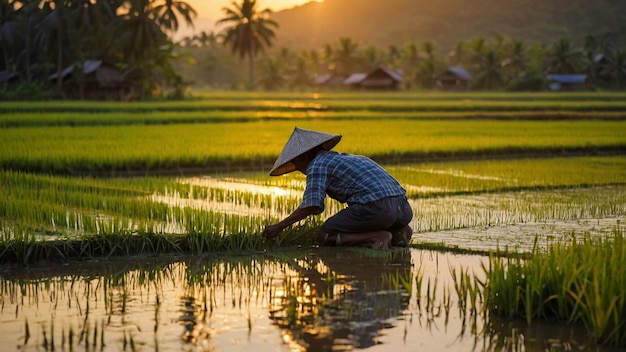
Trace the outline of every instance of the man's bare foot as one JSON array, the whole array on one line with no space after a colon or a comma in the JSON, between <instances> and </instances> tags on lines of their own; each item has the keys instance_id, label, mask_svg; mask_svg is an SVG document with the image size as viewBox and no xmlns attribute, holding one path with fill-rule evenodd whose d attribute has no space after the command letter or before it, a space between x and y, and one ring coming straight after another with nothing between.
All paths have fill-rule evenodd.
<instances>
[{"instance_id":1,"label":"man's bare foot","mask_svg":"<svg viewBox=\"0 0 626 352\"><path fill-rule=\"evenodd\" d=\"M396 247L408 247L410 243L413 232L412 228L408 225L392 231L391 232L392 235L391 246Z\"/></svg>"}]
</instances>

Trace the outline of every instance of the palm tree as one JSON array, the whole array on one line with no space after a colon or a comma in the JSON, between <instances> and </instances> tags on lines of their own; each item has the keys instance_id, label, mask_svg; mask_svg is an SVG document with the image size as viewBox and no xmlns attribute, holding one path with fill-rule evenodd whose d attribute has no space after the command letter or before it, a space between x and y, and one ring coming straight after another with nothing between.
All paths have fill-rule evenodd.
<instances>
[{"instance_id":1,"label":"palm tree","mask_svg":"<svg viewBox=\"0 0 626 352\"><path fill-rule=\"evenodd\" d=\"M249 60L249 89L254 88L254 60L256 56L265 46L271 47L275 34L272 27L277 28L278 24L269 18L271 10L266 8L260 11L257 10L257 0L243 0L240 5L234 2L232 4L232 8L224 7L225 17L217 21L218 25L223 24L227 25L223 32L224 44L230 47L233 53L238 53L242 60L247 56Z\"/></svg>"},{"instance_id":2,"label":"palm tree","mask_svg":"<svg viewBox=\"0 0 626 352\"><path fill-rule=\"evenodd\" d=\"M368 70L372 70L379 66L381 62L380 58L379 57L379 52L376 46L372 45L371 45L366 48L364 54L367 67L368 65Z\"/></svg>"},{"instance_id":3,"label":"palm tree","mask_svg":"<svg viewBox=\"0 0 626 352\"><path fill-rule=\"evenodd\" d=\"M588 35L585 37L584 46L584 59L586 67L586 71L589 75L591 81L602 84L605 80L608 81L609 77L602 75L606 71L606 67L608 64L608 58L612 52L613 42L610 33L606 33L600 36Z\"/></svg>"},{"instance_id":4,"label":"palm tree","mask_svg":"<svg viewBox=\"0 0 626 352\"><path fill-rule=\"evenodd\" d=\"M435 56L435 48L432 42L427 41L422 44L422 49L424 56L420 63L417 75L422 86L426 88L430 88L434 85L436 77L437 69L437 60Z\"/></svg>"},{"instance_id":5,"label":"palm tree","mask_svg":"<svg viewBox=\"0 0 626 352\"><path fill-rule=\"evenodd\" d=\"M197 45L201 47L205 47L214 46L217 41L217 36L212 30L209 34L205 31L201 31L201 33L200 34L195 36L191 39L190 44L193 43L197 43Z\"/></svg>"},{"instance_id":6,"label":"palm tree","mask_svg":"<svg viewBox=\"0 0 626 352\"><path fill-rule=\"evenodd\" d=\"M626 49L619 48L621 49L612 50L608 58L607 73L611 79L616 89L622 89L626 84Z\"/></svg>"},{"instance_id":7,"label":"palm tree","mask_svg":"<svg viewBox=\"0 0 626 352\"><path fill-rule=\"evenodd\" d=\"M469 61L470 69L477 70L480 65L487 50L487 45L485 39L481 37L478 37L473 40L469 42L467 46L469 50Z\"/></svg>"},{"instance_id":8,"label":"palm tree","mask_svg":"<svg viewBox=\"0 0 626 352\"><path fill-rule=\"evenodd\" d=\"M282 62L281 58L279 57L267 57L262 61L261 72L261 85L264 90L276 90L283 86L284 80L281 70Z\"/></svg>"},{"instance_id":9,"label":"palm tree","mask_svg":"<svg viewBox=\"0 0 626 352\"><path fill-rule=\"evenodd\" d=\"M46 3L40 14L46 16L36 25L38 26L36 36L37 45L44 54L48 54L50 61L56 63L57 83L57 91L61 92L61 85L62 81L60 78L65 54L64 37L65 33L64 22L67 10L64 5L63 0L54 0L54 8L51 7L51 3ZM30 44L27 40L26 51L30 51ZM26 25L29 32L32 26L29 22ZM56 58L51 60L53 53L56 53ZM28 76L30 76L30 68L27 68ZM30 38L28 31L25 37ZM36 12L39 10L35 9L30 12Z\"/></svg>"},{"instance_id":10,"label":"palm tree","mask_svg":"<svg viewBox=\"0 0 626 352\"><path fill-rule=\"evenodd\" d=\"M0 67L7 71L12 72L16 70L17 62L16 58L18 49L17 45L20 41L19 16L18 12L12 3L2 2L0 5L0 41L2 44L2 64Z\"/></svg>"},{"instance_id":11,"label":"palm tree","mask_svg":"<svg viewBox=\"0 0 626 352\"><path fill-rule=\"evenodd\" d=\"M463 66L467 58L468 46L465 41L461 40L456 43L454 50L449 53L448 57L450 65L459 66Z\"/></svg>"},{"instance_id":12,"label":"palm tree","mask_svg":"<svg viewBox=\"0 0 626 352\"><path fill-rule=\"evenodd\" d=\"M403 74L408 78L405 83L407 88L411 88L415 84L419 84L419 81L416 79L419 62L420 62L418 45L414 42L409 42L405 47L403 55L403 66L402 64Z\"/></svg>"},{"instance_id":13,"label":"palm tree","mask_svg":"<svg viewBox=\"0 0 626 352\"><path fill-rule=\"evenodd\" d=\"M322 65L322 59L318 51L314 49L312 49L306 55L308 58L309 63L311 67L312 75L317 76L320 72L322 70L320 66Z\"/></svg>"},{"instance_id":14,"label":"palm tree","mask_svg":"<svg viewBox=\"0 0 626 352\"><path fill-rule=\"evenodd\" d=\"M293 63L290 67L290 83L289 81L291 87L305 87L310 85L311 83L310 65L308 63L306 50L299 55L295 55L293 59Z\"/></svg>"},{"instance_id":15,"label":"palm tree","mask_svg":"<svg viewBox=\"0 0 626 352\"><path fill-rule=\"evenodd\" d=\"M502 67L501 62L495 49L489 49L484 55L480 65L479 74L477 78L477 84L485 89L492 90L501 86L503 82L501 71Z\"/></svg>"},{"instance_id":16,"label":"palm tree","mask_svg":"<svg viewBox=\"0 0 626 352\"><path fill-rule=\"evenodd\" d=\"M583 53L573 47L570 41L564 38L560 38L553 46L549 56L549 63L548 65L551 73L562 74L570 74L579 72L581 62L583 57Z\"/></svg>"},{"instance_id":17,"label":"palm tree","mask_svg":"<svg viewBox=\"0 0 626 352\"><path fill-rule=\"evenodd\" d=\"M393 69L397 69L398 67L398 62L401 56L401 54L400 50L397 46L393 45L390 45L388 49L388 60L387 65L389 65L389 67Z\"/></svg>"},{"instance_id":18,"label":"palm tree","mask_svg":"<svg viewBox=\"0 0 626 352\"><path fill-rule=\"evenodd\" d=\"M507 56L503 59L502 64L504 71L508 76L509 79L515 79L520 77L518 76L525 74L528 65L527 52L525 45L522 41L516 40L512 40L507 47L504 55Z\"/></svg>"},{"instance_id":19,"label":"palm tree","mask_svg":"<svg viewBox=\"0 0 626 352\"><path fill-rule=\"evenodd\" d=\"M118 34L115 45L117 54L125 58L125 63L138 68L140 73L141 88L140 97L143 99L146 93L146 89L150 89L153 82L149 77L149 73L156 68L156 60L159 56L159 49L167 43L167 38L165 34L159 26L151 17L151 4L150 0L129 0L129 7L128 12L121 17L116 23L115 29Z\"/></svg>"},{"instance_id":20,"label":"palm tree","mask_svg":"<svg viewBox=\"0 0 626 352\"><path fill-rule=\"evenodd\" d=\"M163 0L154 6L151 11L153 18L162 29L167 32L172 33L177 31L179 27L179 22L178 17L180 16L184 19L186 24L193 27L193 19L197 18L197 13L194 8L184 1L170 0Z\"/></svg>"},{"instance_id":21,"label":"palm tree","mask_svg":"<svg viewBox=\"0 0 626 352\"><path fill-rule=\"evenodd\" d=\"M346 75L352 72L355 68L356 59L355 55L358 48L358 44L354 42L351 38L347 37L341 37L339 40L338 46L334 53L334 59L337 69L338 74L342 75Z\"/></svg>"}]
</instances>

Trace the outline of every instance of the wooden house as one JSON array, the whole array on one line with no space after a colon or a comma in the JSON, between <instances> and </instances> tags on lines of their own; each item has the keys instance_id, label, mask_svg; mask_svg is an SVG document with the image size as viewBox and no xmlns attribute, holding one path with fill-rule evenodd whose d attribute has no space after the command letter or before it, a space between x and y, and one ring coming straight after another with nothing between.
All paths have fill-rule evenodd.
<instances>
[{"instance_id":1,"label":"wooden house","mask_svg":"<svg viewBox=\"0 0 626 352\"><path fill-rule=\"evenodd\" d=\"M381 66L370 72L363 78L358 86L362 89L389 90L396 90L403 81L403 77L400 73L390 69Z\"/></svg>"},{"instance_id":2,"label":"wooden house","mask_svg":"<svg viewBox=\"0 0 626 352\"><path fill-rule=\"evenodd\" d=\"M403 78L401 74L395 71L382 67L380 67L368 73L353 73L343 81L343 85L355 89L389 90L393 90L397 89L399 84L403 82Z\"/></svg>"},{"instance_id":3,"label":"wooden house","mask_svg":"<svg viewBox=\"0 0 626 352\"><path fill-rule=\"evenodd\" d=\"M60 79L62 82L62 89L69 98L76 98L94 100L127 100L131 92L132 86L127 80L125 72L113 66L107 64L99 60L85 60L87 61L75 63L65 68L60 74L54 73L49 76L50 81L56 82Z\"/></svg>"},{"instance_id":4,"label":"wooden house","mask_svg":"<svg viewBox=\"0 0 626 352\"><path fill-rule=\"evenodd\" d=\"M468 90L471 80L471 76L468 71L463 68L459 66L454 66L448 68L437 77L436 84L440 89L447 90Z\"/></svg>"}]
</instances>

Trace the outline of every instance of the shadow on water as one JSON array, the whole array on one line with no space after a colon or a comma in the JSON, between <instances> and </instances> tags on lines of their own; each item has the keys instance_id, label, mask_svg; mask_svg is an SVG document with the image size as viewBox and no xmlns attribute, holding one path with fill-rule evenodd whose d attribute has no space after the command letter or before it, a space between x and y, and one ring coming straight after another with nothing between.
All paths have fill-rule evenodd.
<instances>
[{"instance_id":1,"label":"shadow on water","mask_svg":"<svg viewBox=\"0 0 626 352\"><path fill-rule=\"evenodd\" d=\"M612 351L590 343L584 329L553 322L528 325L521 321L481 315L459 307L450 268L461 268L478 276L484 257L412 249L381 252L362 249L310 248L304 250L268 252L234 257L187 257L143 258L76 263L57 267L18 269L0 269L0 345L12 350L29 351L51 350L90 351L238 351L328 351L364 349L372 351L511 351Z\"/></svg>"}]
</instances>

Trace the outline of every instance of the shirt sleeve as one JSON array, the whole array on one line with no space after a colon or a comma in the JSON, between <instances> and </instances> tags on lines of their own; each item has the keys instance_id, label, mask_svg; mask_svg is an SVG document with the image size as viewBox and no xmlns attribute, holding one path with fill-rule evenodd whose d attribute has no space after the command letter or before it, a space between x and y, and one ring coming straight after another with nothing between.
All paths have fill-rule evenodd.
<instances>
[{"instance_id":1,"label":"shirt sleeve","mask_svg":"<svg viewBox=\"0 0 626 352\"><path fill-rule=\"evenodd\" d=\"M306 187L303 195L303 199L300 208L304 208L312 206L319 207L322 211L324 208L324 203L326 196L326 191L329 175L322 170L316 169L315 171L310 168L307 172L306 183Z\"/></svg>"}]
</instances>

